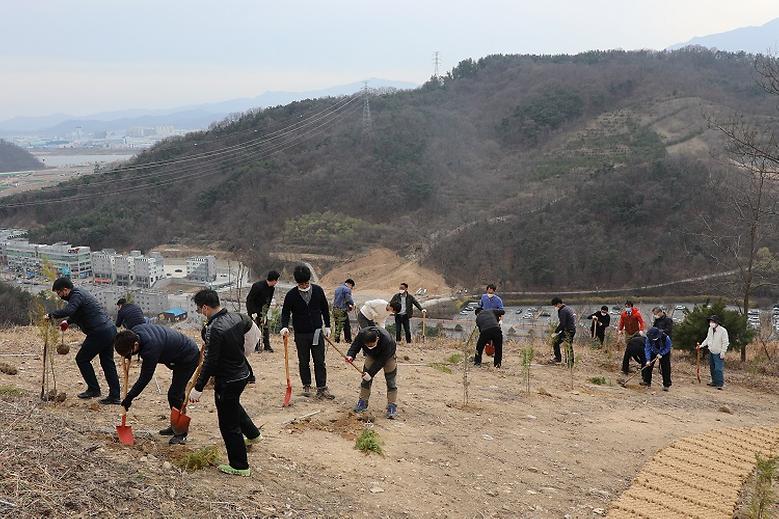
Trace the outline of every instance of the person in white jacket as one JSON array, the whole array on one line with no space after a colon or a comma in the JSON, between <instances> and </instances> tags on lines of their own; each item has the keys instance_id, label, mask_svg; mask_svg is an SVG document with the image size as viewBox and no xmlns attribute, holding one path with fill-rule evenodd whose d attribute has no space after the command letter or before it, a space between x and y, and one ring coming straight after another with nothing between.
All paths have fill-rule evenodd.
<instances>
[{"instance_id":1,"label":"person in white jacket","mask_svg":"<svg viewBox=\"0 0 779 519\"><path fill-rule=\"evenodd\" d=\"M385 319L398 311L390 305L386 300L380 299L374 299L366 302L360 309L357 317L359 328L365 328L369 326L378 326L385 329Z\"/></svg>"},{"instance_id":2,"label":"person in white jacket","mask_svg":"<svg viewBox=\"0 0 779 519\"><path fill-rule=\"evenodd\" d=\"M721 391L724 386L724 360L729 344L729 338L728 331L722 326L720 317L716 315L711 315L708 319L709 327L707 336L703 343L698 343L695 349L708 348L710 353L709 358L711 382L707 384Z\"/></svg>"}]
</instances>

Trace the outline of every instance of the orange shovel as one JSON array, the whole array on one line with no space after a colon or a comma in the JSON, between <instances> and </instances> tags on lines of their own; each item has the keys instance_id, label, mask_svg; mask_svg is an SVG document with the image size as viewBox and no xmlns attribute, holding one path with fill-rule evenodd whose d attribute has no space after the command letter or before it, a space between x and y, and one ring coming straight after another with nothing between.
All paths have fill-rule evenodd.
<instances>
[{"instance_id":1,"label":"orange shovel","mask_svg":"<svg viewBox=\"0 0 779 519\"><path fill-rule=\"evenodd\" d=\"M288 336L283 336L284 354L286 378L287 385L283 402L282 407L286 407L291 405L292 389L289 370L288 355Z\"/></svg>"},{"instance_id":2,"label":"orange shovel","mask_svg":"<svg viewBox=\"0 0 779 519\"><path fill-rule=\"evenodd\" d=\"M176 434L187 434L191 418L186 415L186 409L189 399L189 397L201 372L204 357L205 343L200 350L200 355L198 365L186 389L181 409L171 408L171 426Z\"/></svg>"},{"instance_id":3,"label":"orange shovel","mask_svg":"<svg viewBox=\"0 0 779 519\"><path fill-rule=\"evenodd\" d=\"M126 410L123 406L121 417L121 425L116 425L116 430L119 441L124 445L131 446L134 444L134 435L131 426L126 425ZM129 359L123 358L124 386L124 397L126 397L128 390L128 385L130 361Z\"/></svg>"}]
</instances>

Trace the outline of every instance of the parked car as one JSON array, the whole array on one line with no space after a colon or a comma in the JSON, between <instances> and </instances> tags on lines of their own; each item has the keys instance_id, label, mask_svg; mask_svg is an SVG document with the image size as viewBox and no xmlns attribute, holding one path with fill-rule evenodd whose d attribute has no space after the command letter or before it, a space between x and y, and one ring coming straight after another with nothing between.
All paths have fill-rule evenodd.
<instances>
[{"instance_id":1,"label":"parked car","mask_svg":"<svg viewBox=\"0 0 779 519\"><path fill-rule=\"evenodd\" d=\"M522 309L517 309L515 312L515 314L522 314L523 310L522 312Z\"/></svg>"},{"instance_id":2,"label":"parked car","mask_svg":"<svg viewBox=\"0 0 779 519\"><path fill-rule=\"evenodd\" d=\"M551 317L550 313L546 311L542 311L539 315L539 317Z\"/></svg>"}]
</instances>

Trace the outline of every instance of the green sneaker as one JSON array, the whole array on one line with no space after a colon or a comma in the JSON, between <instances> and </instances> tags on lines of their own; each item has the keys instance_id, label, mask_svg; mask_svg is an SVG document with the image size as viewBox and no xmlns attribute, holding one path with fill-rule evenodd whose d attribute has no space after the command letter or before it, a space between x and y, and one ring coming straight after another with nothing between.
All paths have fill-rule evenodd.
<instances>
[{"instance_id":1,"label":"green sneaker","mask_svg":"<svg viewBox=\"0 0 779 519\"><path fill-rule=\"evenodd\" d=\"M247 447L249 447L260 442L262 439L262 431L260 430L259 434L257 437L253 438L244 437L244 442Z\"/></svg>"},{"instance_id":2,"label":"green sneaker","mask_svg":"<svg viewBox=\"0 0 779 519\"><path fill-rule=\"evenodd\" d=\"M251 473L251 468L243 469L236 469L232 467L228 464L222 464L217 467L219 471L228 474L232 475L236 475L246 477L250 477Z\"/></svg>"}]
</instances>

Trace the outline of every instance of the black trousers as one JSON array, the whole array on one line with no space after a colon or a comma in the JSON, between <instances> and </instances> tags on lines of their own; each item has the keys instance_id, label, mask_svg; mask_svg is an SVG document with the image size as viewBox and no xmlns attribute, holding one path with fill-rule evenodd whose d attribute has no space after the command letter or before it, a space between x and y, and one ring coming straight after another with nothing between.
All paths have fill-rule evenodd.
<instances>
[{"instance_id":1,"label":"black trousers","mask_svg":"<svg viewBox=\"0 0 779 519\"><path fill-rule=\"evenodd\" d=\"M229 464L232 468L241 470L249 468L248 464L246 448L244 441L244 436L251 439L258 437L260 432L242 406L240 402L240 397L247 384L247 379L239 381L227 383L216 383L215 388L215 401L219 427L228 455Z\"/></svg>"},{"instance_id":2,"label":"black trousers","mask_svg":"<svg viewBox=\"0 0 779 519\"><path fill-rule=\"evenodd\" d=\"M568 342L573 343L575 332L567 332L565 331L556 335L553 343L554 357L556 362L562 362L561 346L564 342ZM571 351L573 355L573 347L571 347ZM575 360L572 357L571 361Z\"/></svg>"},{"instance_id":3,"label":"black trousers","mask_svg":"<svg viewBox=\"0 0 779 519\"><path fill-rule=\"evenodd\" d=\"M399 342L401 337L401 327L405 328L405 339L407 343L411 343L410 320L408 315L399 315L395 314L396 336L396 342Z\"/></svg>"},{"instance_id":4,"label":"black trousers","mask_svg":"<svg viewBox=\"0 0 779 519\"><path fill-rule=\"evenodd\" d=\"M91 362L98 355L109 389L109 398L120 398L120 384L114 359L113 341L116 334L116 328L112 325L89 332L75 357L76 363L87 386L88 390L100 391L100 387Z\"/></svg>"},{"instance_id":5,"label":"black trousers","mask_svg":"<svg viewBox=\"0 0 779 519\"><path fill-rule=\"evenodd\" d=\"M313 333L295 333L294 337L298 356L299 366L299 370L301 381L304 386L311 386L311 372L310 363L313 358L316 387L319 389L327 387L327 374L325 362L325 348L323 336L320 335L318 344L313 344Z\"/></svg>"},{"instance_id":6,"label":"black trousers","mask_svg":"<svg viewBox=\"0 0 779 519\"><path fill-rule=\"evenodd\" d=\"M360 312L358 312L357 316L357 320L359 328L365 328L371 326L375 326L378 324L374 321L369 319Z\"/></svg>"},{"instance_id":7,"label":"black trousers","mask_svg":"<svg viewBox=\"0 0 779 519\"><path fill-rule=\"evenodd\" d=\"M487 329L479 334L476 346L476 354L474 358L474 364L481 364L483 351L487 343L491 341L495 347L494 362L494 366L500 366L502 359L502 347L503 339L501 327Z\"/></svg>"},{"instance_id":8,"label":"black trousers","mask_svg":"<svg viewBox=\"0 0 779 519\"><path fill-rule=\"evenodd\" d=\"M180 364L172 366L172 380L167 395L168 402L171 408L181 409L184 400L186 385L191 378L195 371L197 366L197 361L189 364Z\"/></svg>"},{"instance_id":9,"label":"black trousers","mask_svg":"<svg viewBox=\"0 0 779 519\"><path fill-rule=\"evenodd\" d=\"M659 368L661 372L664 387L669 387L672 385L671 378L671 364L670 353L660 358L659 363L656 360L655 364L659 364ZM656 366L652 366L643 370L642 375L643 380L648 384L651 384L653 372ZM647 359L650 361L655 358L653 356L652 359Z\"/></svg>"},{"instance_id":10,"label":"black trousers","mask_svg":"<svg viewBox=\"0 0 779 519\"><path fill-rule=\"evenodd\" d=\"M637 345L633 347L630 346L630 342L626 347L625 352L623 357L622 368L623 373L629 373L629 364L631 358L637 362L640 366L640 367L644 367L646 360L643 345L643 341L640 347Z\"/></svg>"},{"instance_id":11,"label":"black trousers","mask_svg":"<svg viewBox=\"0 0 779 519\"><path fill-rule=\"evenodd\" d=\"M602 345L604 344L605 338L605 327L595 326L594 329L591 326L591 333L592 337L597 339L600 343Z\"/></svg>"}]
</instances>

